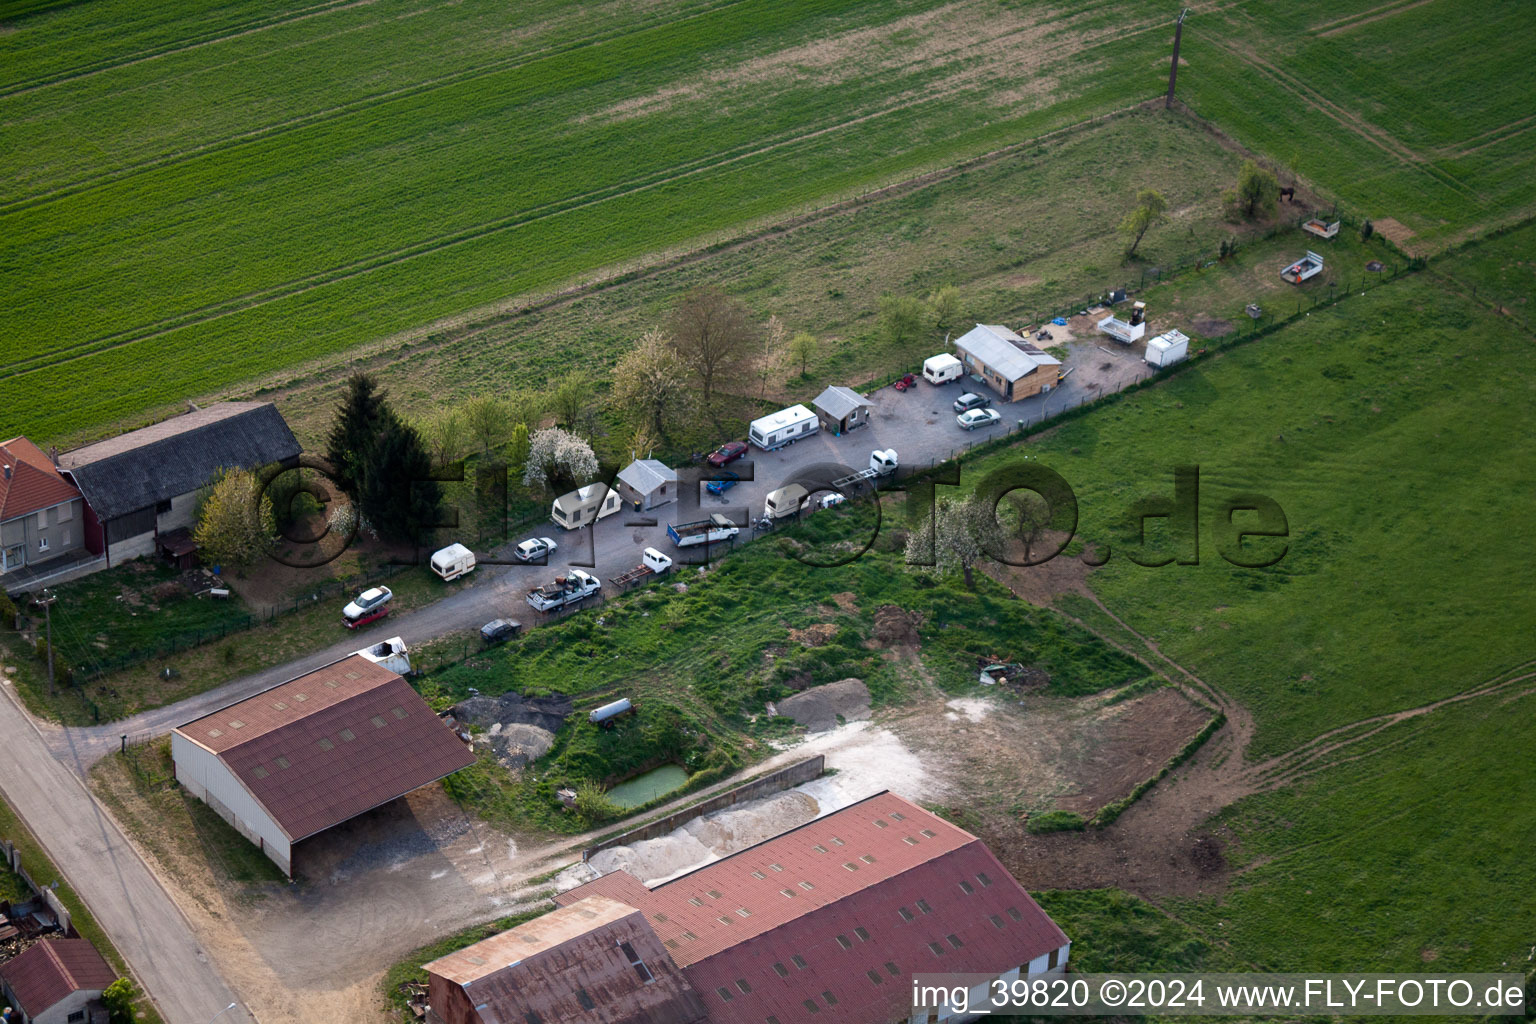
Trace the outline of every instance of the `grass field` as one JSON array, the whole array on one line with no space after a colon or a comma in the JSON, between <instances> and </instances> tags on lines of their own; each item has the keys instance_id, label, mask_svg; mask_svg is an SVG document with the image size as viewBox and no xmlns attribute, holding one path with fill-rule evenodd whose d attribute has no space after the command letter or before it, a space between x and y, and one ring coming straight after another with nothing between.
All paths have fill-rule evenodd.
<instances>
[{"instance_id":1,"label":"grass field","mask_svg":"<svg viewBox=\"0 0 1536 1024\"><path fill-rule=\"evenodd\" d=\"M1155 80L1119 73L1124 55L1155 52L1150 17L1126 24L1123 11L1034 16L982 2L881 4L843 0L702 6L659 17L616 5L609 34L584 38L548 4L508 24L487 6L476 15L399 0L358 8L335 4L301 19L271 15L267 27L219 35L192 19L184 46L165 36L182 24L120 3L113 10L159 39L151 59L110 37L70 43L81 71L50 82L15 78L0 107L27 159L10 168L1 216L11 325L0 403L29 412L18 426L47 437L416 326L750 220L979 151L1147 96ZM15 20L0 46L35 63L37 48L104 12L64 7ZM1021 77L1015 68L1033 55L1050 66Z\"/></svg>"},{"instance_id":2,"label":"grass field","mask_svg":"<svg viewBox=\"0 0 1536 1024\"><path fill-rule=\"evenodd\" d=\"M1231 7L1192 15L1186 28L1184 54L1191 67L1178 78L1182 98L1249 147L1334 192L1361 216L1395 219L1416 235L1410 245L1433 252L1448 240L1536 213L1536 123L1528 101L1536 86L1536 36L1530 31L1529 8L1520 0L1494 0L1478 5L1475 18L1445 0L1349 5L1307 0L1297 3Z\"/></svg>"}]
</instances>

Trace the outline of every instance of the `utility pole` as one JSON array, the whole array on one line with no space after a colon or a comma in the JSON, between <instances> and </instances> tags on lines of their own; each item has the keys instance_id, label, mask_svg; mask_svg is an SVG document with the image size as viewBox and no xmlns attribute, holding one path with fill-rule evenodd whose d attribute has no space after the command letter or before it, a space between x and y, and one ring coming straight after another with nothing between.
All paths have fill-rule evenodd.
<instances>
[{"instance_id":1,"label":"utility pole","mask_svg":"<svg viewBox=\"0 0 1536 1024\"><path fill-rule=\"evenodd\" d=\"M1171 109L1174 98L1183 22L1188 12L1188 8L1184 8L1181 13L1176 23L1176 30L1171 64L1168 91L1164 107Z\"/></svg>"},{"instance_id":2,"label":"utility pole","mask_svg":"<svg viewBox=\"0 0 1536 1024\"><path fill-rule=\"evenodd\" d=\"M44 589L41 593L42 603L45 610L45 621L48 670L49 694L53 695L55 691L54 656L51 634L51 605L57 597L53 591Z\"/></svg>"}]
</instances>

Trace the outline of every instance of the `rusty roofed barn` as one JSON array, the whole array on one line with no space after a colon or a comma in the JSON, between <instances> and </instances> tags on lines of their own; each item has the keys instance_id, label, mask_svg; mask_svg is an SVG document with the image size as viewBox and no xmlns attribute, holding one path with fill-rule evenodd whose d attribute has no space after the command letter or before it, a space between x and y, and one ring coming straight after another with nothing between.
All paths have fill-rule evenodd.
<instances>
[{"instance_id":1,"label":"rusty roofed barn","mask_svg":"<svg viewBox=\"0 0 1536 1024\"><path fill-rule=\"evenodd\" d=\"M470 765L474 756L400 675L356 654L176 728L171 735L176 778L191 793L208 804L291 876L294 844Z\"/></svg>"},{"instance_id":2,"label":"rusty roofed barn","mask_svg":"<svg viewBox=\"0 0 1536 1024\"><path fill-rule=\"evenodd\" d=\"M597 1024L707 1020L713 1024L797 1024L830 1021L864 1024L951 1019L912 1011L912 975L922 973L966 973L1004 979L1064 971L1071 942L977 838L894 794L884 792L652 888L619 870L555 897L560 910L427 965L431 1024ZM703 1005L697 1017L684 995Z\"/></svg>"}]
</instances>

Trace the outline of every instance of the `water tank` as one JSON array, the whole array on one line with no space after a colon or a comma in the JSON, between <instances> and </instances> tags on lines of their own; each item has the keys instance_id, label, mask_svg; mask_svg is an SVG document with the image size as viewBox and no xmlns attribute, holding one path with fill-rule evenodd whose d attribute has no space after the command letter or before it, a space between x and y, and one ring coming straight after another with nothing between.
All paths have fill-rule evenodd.
<instances>
[{"instance_id":1,"label":"water tank","mask_svg":"<svg viewBox=\"0 0 1536 1024\"><path fill-rule=\"evenodd\" d=\"M632 701L626 697L598 708L589 713L589 722L599 724L630 712L633 708Z\"/></svg>"}]
</instances>

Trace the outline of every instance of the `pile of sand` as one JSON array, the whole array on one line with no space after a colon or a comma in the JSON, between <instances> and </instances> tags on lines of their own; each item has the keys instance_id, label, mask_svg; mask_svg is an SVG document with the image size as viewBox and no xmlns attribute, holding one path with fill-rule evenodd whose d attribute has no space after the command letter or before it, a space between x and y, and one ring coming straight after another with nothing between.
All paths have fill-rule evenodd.
<instances>
[{"instance_id":1,"label":"pile of sand","mask_svg":"<svg viewBox=\"0 0 1536 1024\"><path fill-rule=\"evenodd\" d=\"M830 684L805 690L786 698L777 704L777 712L780 716L789 717L812 732L824 732L835 728L840 724L839 715L844 722L869 720L870 716L870 695L866 685L858 678L847 678Z\"/></svg>"}]
</instances>

